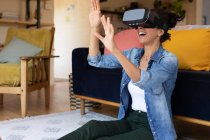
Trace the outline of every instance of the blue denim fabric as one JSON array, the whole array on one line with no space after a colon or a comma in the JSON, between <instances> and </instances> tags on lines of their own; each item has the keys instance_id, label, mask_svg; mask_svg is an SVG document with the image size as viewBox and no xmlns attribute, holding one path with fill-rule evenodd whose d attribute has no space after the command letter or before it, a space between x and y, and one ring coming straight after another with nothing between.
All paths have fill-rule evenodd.
<instances>
[{"instance_id":1,"label":"blue denim fabric","mask_svg":"<svg viewBox=\"0 0 210 140\"><path fill-rule=\"evenodd\" d=\"M136 82L131 81L137 86L145 90L145 99L147 110L147 114L150 126L155 140L175 140L177 136L174 127L172 120L171 102L171 98L172 92L174 88L177 75L178 67L178 61L175 55L163 49L162 45L154 54L149 62L149 65L147 71L141 70L141 76L140 81ZM119 110L118 119L123 119L131 107L131 98L127 86L130 80L131 80L124 70L122 72L122 77L120 91L121 91L120 96L120 106ZM93 57L88 56L88 63L93 66L97 67L112 68L117 68L122 67L118 60L112 54L104 55L98 54L97 56ZM144 52L144 49L137 48L133 48L129 50L123 51L124 55L135 65L139 68L139 62Z\"/></svg>"}]
</instances>

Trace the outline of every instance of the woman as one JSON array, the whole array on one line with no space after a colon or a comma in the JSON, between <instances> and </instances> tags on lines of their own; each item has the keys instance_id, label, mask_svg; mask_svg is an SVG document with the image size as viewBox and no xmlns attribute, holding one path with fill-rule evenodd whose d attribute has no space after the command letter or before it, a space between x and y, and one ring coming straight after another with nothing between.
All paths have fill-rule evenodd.
<instances>
[{"instance_id":1,"label":"woman","mask_svg":"<svg viewBox=\"0 0 210 140\"><path fill-rule=\"evenodd\" d=\"M177 70L178 64L176 56L163 49L161 43L170 38L170 36L167 32L168 30L176 25L177 19L176 15L172 13L168 13L160 10L139 10L139 12L144 12L144 14L140 13L144 19L134 20L138 29L139 41L144 45L143 49L135 48L122 52L117 47L113 39L114 35L114 29L109 18L105 18L105 16L101 16L99 1L97 0L91 0L91 11L89 15L91 28L90 43L88 61L90 65L98 67L114 68L121 67L123 68L120 95L121 99L119 112L118 116L119 120L115 121L91 121L75 131L61 138L61 139L78 140L153 140L151 139L160 140L173 140L177 138L172 119L170 100L174 86L177 74ZM101 55L99 51L99 41L101 41L112 54L107 55ZM101 22L106 35L104 37L99 34ZM132 26L135 24L129 24L129 23L134 21L128 21L128 24Z\"/></svg>"}]
</instances>

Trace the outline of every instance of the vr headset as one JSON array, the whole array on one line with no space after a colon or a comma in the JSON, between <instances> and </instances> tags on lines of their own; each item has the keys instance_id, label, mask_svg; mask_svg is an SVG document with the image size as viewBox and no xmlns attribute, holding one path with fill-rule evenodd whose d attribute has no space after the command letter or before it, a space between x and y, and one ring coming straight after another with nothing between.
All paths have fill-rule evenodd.
<instances>
[{"instance_id":1,"label":"vr headset","mask_svg":"<svg viewBox=\"0 0 210 140\"><path fill-rule=\"evenodd\" d=\"M164 30L168 30L167 24L165 23L163 19L161 19L159 15L154 11L150 10L146 8L144 9L136 9L125 11L123 17L123 22L124 24L129 26L133 28L138 28L139 26L145 28L160 28Z\"/></svg>"}]
</instances>

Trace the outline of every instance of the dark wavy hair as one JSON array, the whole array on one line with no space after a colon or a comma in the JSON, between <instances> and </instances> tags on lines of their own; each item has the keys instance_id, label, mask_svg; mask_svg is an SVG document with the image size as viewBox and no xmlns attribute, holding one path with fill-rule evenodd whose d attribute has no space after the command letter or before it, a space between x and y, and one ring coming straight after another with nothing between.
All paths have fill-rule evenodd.
<instances>
[{"instance_id":1,"label":"dark wavy hair","mask_svg":"<svg viewBox=\"0 0 210 140\"><path fill-rule=\"evenodd\" d=\"M161 9L153 9L152 11L156 13L157 14L157 18L156 20L160 26L157 27L164 30L164 34L161 36L160 41L162 43L166 41L166 40L170 40L170 36L171 36L168 32L168 30L176 26L177 22L181 20L178 16L178 15L173 12L168 11Z\"/></svg>"}]
</instances>

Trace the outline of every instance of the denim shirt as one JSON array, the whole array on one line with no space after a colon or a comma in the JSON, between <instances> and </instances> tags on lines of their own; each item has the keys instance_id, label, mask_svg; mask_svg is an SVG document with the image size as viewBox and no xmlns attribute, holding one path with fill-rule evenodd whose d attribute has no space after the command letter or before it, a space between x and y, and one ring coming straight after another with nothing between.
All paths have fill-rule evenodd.
<instances>
[{"instance_id":1,"label":"denim shirt","mask_svg":"<svg viewBox=\"0 0 210 140\"><path fill-rule=\"evenodd\" d=\"M122 119L126 116L128 112L131 107L131 99L129 91L127 86L130 81L145 91L145 99L148 119L153 136L155 140L175 140L177 136L175 130L172 119L171 102L171 98L172 92L174 88L177 75L178 63L176 56L163 49L161 45L158 50L154 53L150 60L148 64L148 69L139 71L141 72L140 80L136 82L132 81L124 70L122 72L122 77L120 89L120 106L118 115L118 119ZM114 55L110 54L102 55L100 53L96 56L92 57L88 56L88 63L93 66L97 67L110 68L117 68L122 67L121 65ZM123 54L137 67L139 67L140 59L144 52L144 48L133 48L129 50L123 51Z\"/></svg>"}]
</instances>

